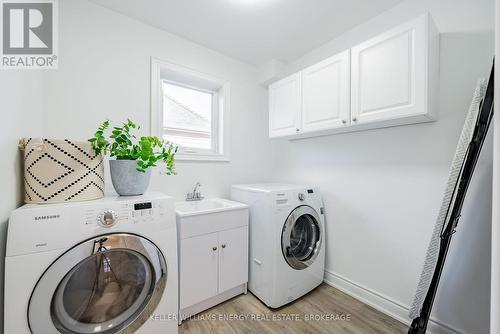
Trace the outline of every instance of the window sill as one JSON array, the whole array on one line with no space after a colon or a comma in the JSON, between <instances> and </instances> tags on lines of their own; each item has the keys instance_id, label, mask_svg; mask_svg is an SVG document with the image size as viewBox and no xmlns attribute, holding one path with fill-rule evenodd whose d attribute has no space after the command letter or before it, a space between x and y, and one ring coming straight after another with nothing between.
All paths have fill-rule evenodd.
<instances>
[{"instance_id":1,"label":"window sill","mask_svg":"<svg viewBox=\"0 0 500 334\"><path fill-rule=\"evenodd\" d=\"M175 160L181 162L197 161L202 162L230 162L230 160L229 156L220 154L195 154L177 153L175 156Z\"/></svg>"}]
</instances>

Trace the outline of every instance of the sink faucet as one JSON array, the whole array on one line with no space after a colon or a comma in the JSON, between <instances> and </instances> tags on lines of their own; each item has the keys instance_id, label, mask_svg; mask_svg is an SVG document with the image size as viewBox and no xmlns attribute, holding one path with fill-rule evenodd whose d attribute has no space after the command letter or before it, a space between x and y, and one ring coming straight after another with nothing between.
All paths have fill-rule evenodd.
<instances>
[{"instance_id":1,"label":"sink faucet","mask_svg":"<svg viewBox=\"0 0 500 334\"><path fill-rule=\"evenodd\" d=\"M201 200L204 198L199 190L201 183L199 182L197 182L192 192L186 194L186 201L196 201Z\"/></svg>"}]
</instances>

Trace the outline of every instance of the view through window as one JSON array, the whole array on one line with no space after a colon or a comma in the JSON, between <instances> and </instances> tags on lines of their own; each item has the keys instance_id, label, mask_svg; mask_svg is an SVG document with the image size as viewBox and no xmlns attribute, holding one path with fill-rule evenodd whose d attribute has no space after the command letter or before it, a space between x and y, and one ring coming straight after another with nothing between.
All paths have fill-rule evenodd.
<instances>
[{"instance_id":1,"label":"view through window","mask_svg":"<svg viewBox=\"0 0 500 334\"><path fill-rule=\"evenodd\" d=\"M163 81L163 138L176 144L181 148L211 150L215 149L212 138L214 134L212 118L214 117L214 93L209 91L189 87L167 81Z\"/></svg>"}]
</instances>

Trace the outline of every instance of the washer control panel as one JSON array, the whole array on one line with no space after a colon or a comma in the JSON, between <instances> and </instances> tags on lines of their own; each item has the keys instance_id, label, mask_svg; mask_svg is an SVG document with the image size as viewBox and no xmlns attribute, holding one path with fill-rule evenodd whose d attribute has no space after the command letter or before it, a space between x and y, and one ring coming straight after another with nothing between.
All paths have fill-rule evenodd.
<instances>
[{"instance_id":1,"label":"washer control panel","mask_svg":"<svg viewBox=\"0 0 500 334\"><path fill-rule=\"evenodd\" d=\"M111 227L123 223L133 223L133 224L153 222L156 217L163 216L165 213L164 203L160 201L146 201L142 202L134 202L120 203L112 207L96 209L91 209L86 211L85 224L88 225L94 225L96 224L102 227Z\"/></svg>"},{"instance_id":2,"label":"washer control panel","mask_svg":"<svg viewBox=\"0 0 500 334\"><path fill-rule=\"evenodd\" d=\"M26 205L12 211L10 217L9 232L7 236L6 256L16 256L53 250L68 249L69 246L78 244L82 241L101 235L111 233L147 233L152 236L156 236L156 232L170 230L175 236L176 230L175 206L173 197L152 191L141 196L127 197L106 197L92 201L65 203L46 205Z\"/></svg>"}]
</instances>

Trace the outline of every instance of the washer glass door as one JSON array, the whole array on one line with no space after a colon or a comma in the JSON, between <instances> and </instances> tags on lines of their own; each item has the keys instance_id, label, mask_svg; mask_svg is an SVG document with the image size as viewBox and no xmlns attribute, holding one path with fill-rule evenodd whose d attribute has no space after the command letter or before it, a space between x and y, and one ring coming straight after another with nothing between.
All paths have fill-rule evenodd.
<instances>
[{"instance_id":1,"label":"washer glass door","mask_svg":"<svg viewBox=\"0 0 500 334\"><path fill-rule=\"evenodd\" d=\"M101 333L131 333L144 322L158 303L165 286L166 265L160 251L148 240L134 235L124 234L113 234L86 241L67 252L52 264L39 281L31 297L29 309L29 323L33 333L70 333L78 334ZM47 320L42 318L41 314L51 313Z\"/></svg>"},{"instance_id":2,"label":"washer glass door","mask_svg":"<svg viewBox=\"0 0 500 334\"><path fill-rule=\"evenodd\" d=\"M291 212L284 225L282 233L282 252L287 263L294 269L301 270L310 266L314 261L318 255L320 248L322 237L322 233L320 219L316 211L308 206L304 205L298 207Z\"/></svg>"}]
</instances>

